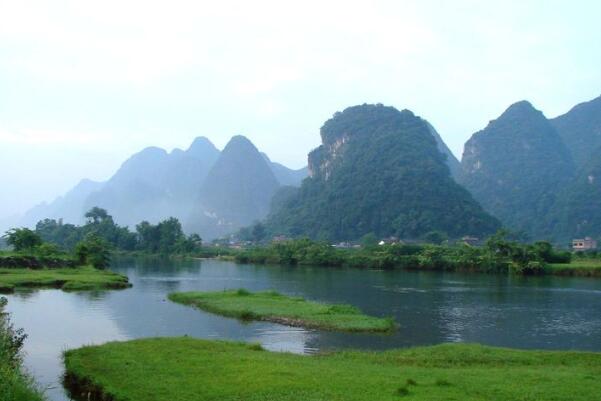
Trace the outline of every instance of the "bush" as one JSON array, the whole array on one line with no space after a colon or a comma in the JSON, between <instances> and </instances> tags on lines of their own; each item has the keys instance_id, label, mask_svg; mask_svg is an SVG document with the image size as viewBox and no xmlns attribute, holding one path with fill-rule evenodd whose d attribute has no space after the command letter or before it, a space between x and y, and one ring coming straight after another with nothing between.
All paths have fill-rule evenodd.
<instances>
[{"instance_id":1,"label":"bush","mask_svg":"<svg viewBox=\"0 0 601 401\"><path fill-rule=\"evenodd\" d=\"M75 252L81 264L89 264L98 269L104 269L108 267L110 262L110 245L105 240L98 236L93 234L88 236L76 245Z\"/></svg>"}]
</instances>

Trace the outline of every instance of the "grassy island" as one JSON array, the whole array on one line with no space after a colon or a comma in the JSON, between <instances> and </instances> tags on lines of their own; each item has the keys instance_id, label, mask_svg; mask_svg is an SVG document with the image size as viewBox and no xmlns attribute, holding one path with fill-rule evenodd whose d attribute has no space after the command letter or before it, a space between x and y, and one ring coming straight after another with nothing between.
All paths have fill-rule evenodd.
<instances>
[{"instance_id":1,"label":"grassy island","mask_svg":"<svg viewBox=\"0 0 601 401\"><path fill-rule=\"evenodd\" d=\"M16 268L0 268L0 292L13 292L16 288L37 287L59 288L68 291L111 289L127 288L131 286L126 276L105 270L96 269L92 267L86 266L75 268L64 268L52 269L48 268L38 269Z\"/></svg>"},{"instance_id":2,"label":"grassy island","mask_svg":"<svg viewBox=\"0 0 601 401\"><path fill-rule=\"evenodd\" d=\"M175 302L194 306L206 311L240 319L268 321L293 326L331 330L373 332L386 332L394 329L394 323L392 319L385 319L365 315L353 306L336 304L332 305L308 301L299 297L290 297L271 291L253 293L241 289L218 292L197 292L175 293L169 294L169 299Z\"/></svg>"},{"instance_id":3,"label":"grassy island","mask_svg":"<svg viewBox=\"0 0 601 401\"><path fill-rule=\"evenodd\" d=\"M517 401L536 400L589 401L601 394L601 353L524 351L472 345L452 344L378 352L347 351L313 356L269 352L256 345L185 338L156 338L110 343L99 346L89 346L66 352L64 357L66 368L65 384L76 400L149 401L220 400L272 401L303 400L383 401L403 399L437 401L448 400L475 401Z\"/></svg>"}]
</instances>

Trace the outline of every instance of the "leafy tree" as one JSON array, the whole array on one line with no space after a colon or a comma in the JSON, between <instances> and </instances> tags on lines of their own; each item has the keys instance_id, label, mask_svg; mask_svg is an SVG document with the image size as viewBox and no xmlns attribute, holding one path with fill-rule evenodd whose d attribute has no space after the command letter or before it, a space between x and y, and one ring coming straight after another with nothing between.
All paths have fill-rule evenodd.
<instances>
[{"instance_id":1,"label":"leafy tree","mask_svg":"<svg viewBox=\"0 0 601 401\"><path fill-rule=\"evenodd\" d=\"M76 245L75 252L81 264L89 264L98 269L104 269L108 267L110 262L110 244L102 238L94 234L90 234L83 240Z\"/></svg>"},{"instance_id":2,"label":"leafy tree","mask_svg":"<svg viewBox=\"0 0 601 401\"><path fill-rule=\"evenodd\" d=\"M35 232L46 242L55 244L63 249L68 251L73 250L76 244L83 238L84 234L83 229L72 224L63 224L62 220L45 219L40 221L36 225Z\"/></svg>"},{"instance_id":3,"label":"leafy tree","mask_svg":"<svg viewBox=\"0 0 601 401\"><path fill-rule=\"evenodd\" d=\"M159 251L162 253L172 253L176 251L176 244L183 238L185 238L180 222L175 218L172 217L168 219L160 222L157 226L159 233L160 238L159 243Z\"/></svg>"},{"instance_id":4,"label":"leafy tree","mask_svg":"<svg viewBox=\"0 0 601 401\"><path fill-rule=\"evenodd\" d=\"M158 252L159 248L160 238L160 233L157 226L155 226L146 221L144 221L137 225L136 224L136 229L138 237L138 245L140 249L145 250L151 252Z\"/></svg>"},{"instance_id":5,"label":"leafy tree","mask_svg":"<svg viewBox=\"0 0 601 401\"><path fill-rule=\"evenodd\" d=\"M108 215L108 212L104 209L98 207L94 207L85 213L84 217L87 219L88 223L97 224L102 222L110 218L112 221L112 217Z\"/></svg>"},{"instance_id":6,"label":"leafy tree","mask_svg":"<svg viewBox=\"0 0 601 401\"><path fill-rule=\"evenodd\" d=\"M14 228L8 231L7 230L5 237L8 244L14 248L14 250L18 252L23 251L32 251L37 247L42 244L43 241L39 235L33 231L27 228Z\"/></svg>"}]
</instances>

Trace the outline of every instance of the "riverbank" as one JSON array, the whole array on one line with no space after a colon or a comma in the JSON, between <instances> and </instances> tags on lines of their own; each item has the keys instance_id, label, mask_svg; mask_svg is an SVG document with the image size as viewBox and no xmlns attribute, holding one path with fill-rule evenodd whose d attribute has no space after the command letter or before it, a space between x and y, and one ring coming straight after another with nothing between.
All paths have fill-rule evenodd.
<instances>
[{"instance_id":1,"label":"riverbank","mask_svg":"<svg viewBox=\"0 0 601 401\"><path fill-rule=\"evenodd\" d=\"M547 273L548 274L563 276L595 277L601 278L601 259L586 259L574 259L568 264L551 264L546 267Z\"/></svg>"},{"instance_id":2,"label":"riverbank","mask_svg":"<svg viewBox=\"0 0 601 401\"><path fill-rule=\"evenodd\" d=\"M236 290L212 292L196 292L172 293L168 296L171 301L196 307L209 312L245 320L253 320L268 321L286 325L299 327L358 332L388 332L393 330L395 326L393 320L374 317L362 314L360 310L351 305L329 304L308 301L299 297L290 297L272 291L252 293L244 289Z\"/></svg>"},{"instance_id":3,"label":"riverbank","mask_svg":"<svg viewBox=\"0 0 601 401\"><path fill-rule=\"evenodd\" d=\"M19 288L29 288L33 287L52 288L56 288L68 291L94 290L109 289L118 289L127 288L131 286L126 276L109 271L96 269L90 266L86 266L75 268L58 268L54 269L44 268L40 269L14 268L0 268L0 292L9 293Z\"/></svg>"},{"instance_id":4,"label":"riverbank","mask_svg":"<svg viewBox=\"0 0 601 401\"><path fill-rule=\"evenodd\" d=\"M601 258L573 255L569 252L553 249L549 243L539 242L532 244L523 244L493 237L485 246L453 245L389 244L355 248L335 248L326 243L313 241L306 239L285 241L268 245L238 250L228 257L239 263L290 265L307 265L329 267L349 267L379 269L391 269L493 273L525 275L565 275L589 277L601 277Z\"/></svg>"},{"instance_id":5,"label":"riverbank","mask_svg":"<svg viewBox=\"0 0 601 401\"><path fill-rule=\"evenodd\" d=\"M31 378L24 371L22 364L21 348L25 339L24 334L20 331L13 328L10 322L8 315L3 311L6 304L6 299L0 297L0 401L44 401L43 393L36 386Z\"/></svg>"},{"instance_id":6,"label":"riverbank","mask_svg":"<svg viewBox=\"0 0 601 401\"><path fill-rule=\"evenodd\" d=\"M478 345L452 344L378 352L347 351L314 356L308 356L264 351L259 345L181 338L155 338L85 347L65 352L66 384L74 398L80 400L147 401L220 400L273 401L302 400L306 401L329 400L361 401L410 399L434 401L451 400L479 401L558 400L589 401L597 398L601 390L601 383L597 379L601 371L601 353L525 351L487 347Z\"/></svg>"}]
</instances>

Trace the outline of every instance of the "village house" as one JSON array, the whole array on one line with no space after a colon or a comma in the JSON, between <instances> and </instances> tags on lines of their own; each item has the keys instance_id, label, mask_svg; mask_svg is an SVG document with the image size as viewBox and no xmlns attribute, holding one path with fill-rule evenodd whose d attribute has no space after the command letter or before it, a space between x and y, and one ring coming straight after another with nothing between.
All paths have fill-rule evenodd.
<instances>
[{"instance_id":1,"label":"village house","mask_svg":"<svg viewBox=\"0 0 601 401\"><path fill-rule=\"evenodd\" d=\"M590 250L597 249L597 241L589 237L585 237L584 239L573 239L572 244L572 249L575 251L585 251Z\"/></svg>"}]
</instances>

